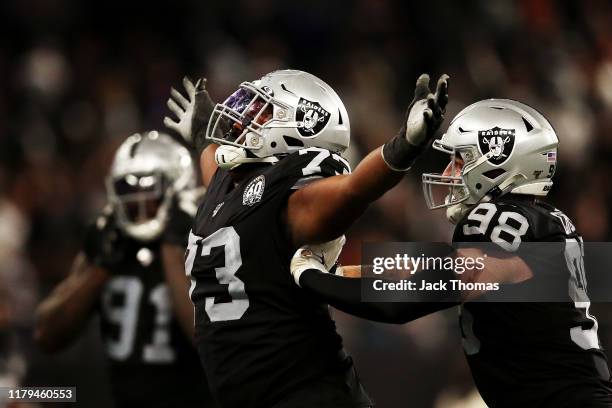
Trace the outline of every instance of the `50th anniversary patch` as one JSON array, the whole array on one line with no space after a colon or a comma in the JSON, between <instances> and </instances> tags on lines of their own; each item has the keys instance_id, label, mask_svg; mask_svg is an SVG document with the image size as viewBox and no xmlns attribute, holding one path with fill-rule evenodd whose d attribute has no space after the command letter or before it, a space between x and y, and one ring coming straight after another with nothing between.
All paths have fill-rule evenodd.
<instances>
[{"instance_id":1,"label":"50th anniversary patch","mask_svg":"<svg viewBox=\"0 0 612 408\"><path fill-rule=\"evenodd\" d=\"M251 206L260 201L261 201L265 186L265 179L264 175L261 175L250 181L244 190L242 203L245 205Z\"/></svg>"}]
</instances>

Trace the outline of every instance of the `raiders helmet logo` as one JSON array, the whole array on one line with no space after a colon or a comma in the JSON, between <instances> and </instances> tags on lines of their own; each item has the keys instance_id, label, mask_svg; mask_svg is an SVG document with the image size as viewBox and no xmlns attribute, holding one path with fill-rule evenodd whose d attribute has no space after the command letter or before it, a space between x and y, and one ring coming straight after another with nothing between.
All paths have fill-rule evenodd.
<instances>
[{"instance_id":1,"label":"raiders helmet logo","mask_svg":"<svg viewBox=\"0 0 612 408\"><path fill-rule=\"evenodd\" d=\"M318 102L314 102L303 98L300 98L296 112L297 129L300 135L308 137L309 136L314 136L321 132L327 124L331 116L329 112L322 108Z\"/></svg>"},{"instance_id":2,"label":"raiders helmet logo","mask_svg":"<svg viewBox=\"0 0 612 408\"><path fill-rule=\"evenodd\" d=\"M515 142L515 129L502 129L498 127L487 130L478 131L478 144L481 155L485 155L490 153L489 162L495 165L501 165L509 158L513 150Z\"/></svg>"}]
</instances>

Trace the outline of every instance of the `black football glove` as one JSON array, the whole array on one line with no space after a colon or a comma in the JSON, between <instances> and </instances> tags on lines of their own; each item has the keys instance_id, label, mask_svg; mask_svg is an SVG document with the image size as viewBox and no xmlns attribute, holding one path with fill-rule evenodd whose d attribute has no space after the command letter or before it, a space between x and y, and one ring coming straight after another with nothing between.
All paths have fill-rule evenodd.
<instances>
[{"instance_id":1,"label":"black football glove","mask_svg":"<svg viewBox=\"0 0 612 408\"><path fill-rule=\"evenodd\" d=\"M417 79L414 97L407 110L404 122L397 135L383 146L382 153L383 159L392 170L399 171L406 171L411 167L415 159L434 136L443 121L448 98L448 75L444 74L438 80L435 94L431 93L429 86L430 79L428 74L423 74Z\"/></svg>"},{"instance_id":2,"label":"black football glove","mask_svg":"<svg viewBox=\"0 0 612 408\"><path fill-rule=\"evenodd\" d=\"M106 216L101 216L88 227L86 232L83 250L87 258L90 263L105 268L110 274L115 273L125 260L128 240L125 236Z\"/></svg>"},{"instance_id":3,"label":"black football glove","mask_svg":"<svg viewBox=\"0 0 612 408\"><path fill-rule=\"evenodd\" d=\"M166 116L164 119L164 125L180 134L187 143L193 146L198 154L205 148L208 143L205 137L209 120L215 105L206 88L207 78L198 79L195 84L187 77L183 77L183 85L187 96L185 97L175 89L171 87L171 96L166 103L168 107L176 116L176 120Z\"/></svg>"}]
</instances>

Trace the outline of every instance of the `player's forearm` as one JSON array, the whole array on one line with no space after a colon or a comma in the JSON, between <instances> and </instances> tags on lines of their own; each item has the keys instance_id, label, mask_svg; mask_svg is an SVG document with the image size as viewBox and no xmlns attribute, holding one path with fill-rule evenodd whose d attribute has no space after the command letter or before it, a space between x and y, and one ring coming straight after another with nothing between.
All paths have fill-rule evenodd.
<instances>
[{"instance_id":1,"label":"player's forearm","mask_svg":"<svg viewBox=\"0 0 612 408\"><path fill-rule=\"evenodd\" d=\"M300 286L325 302L339 310L352 315L370 320L387 323L402 324L419 318L431 313L451 307L458 303L454 302L361 302L361 288L364 279L342 277L319 271L315 269L310 269L303 272L300 277Z\"/></svg>"},{"instance_id":2,"label":"player's forearm","mask_svg":"<svg viewBox=\"0 0 612 408\"><path fill-rule=\"evenodd\" d=\"M477 283L514 284L528 280L533 276L533 272L527 263L521 258L517 256L499 257L489 254L486 257L482 249L477 248L460 248L455 256L474 259L479 258L483 259L483 268L479 270L474 269L458 276L465 283ZM461 297L463 301L468 301L473 300L483 295L487 291L483 290L477 290L467 291L462 292Z\"/></svg>"},{"instance_id":3,"label":"player's forearm","mask_svg":"<svg viewBox=\"0 0 612 408\"><path fill-rule=\"evenodd\" d=\"M172 304L173 312L186 335L193 340L194 330L194 312L193 305L189 297L189 282L185 274L184 267L184 252L180 247L170 244L164 244L162 247L162 254L164 266L164 273Z\"/></svg>"},{"instance_id":4,"label":"player's forearm","mask_svg":"<svg viewBox=\"0 0 612 408\"><path fill-rule=\"evenodd\" d=\"M399 183L405 173L392 170L385 162L381 154L382 146L369 153L346 179L344 188L352 201L356 201L365 204L369 204L381 197L389 190Z\"/></svg>"},{"instance_id":5,"label":"player's forearm","mask_svg":"<svg viewBox=\"0 0 612 408\"><path fill-rule=\"evenodd\" d=\"M35 340L40 347L46 351L51 352L59 349L69 344L79 332L88 320L91 314L108 277L108 273L103 269L89 264L83 255L79 255L75 261L72 272L38 307L36 313Z\"/></svg>"}]
</instances>

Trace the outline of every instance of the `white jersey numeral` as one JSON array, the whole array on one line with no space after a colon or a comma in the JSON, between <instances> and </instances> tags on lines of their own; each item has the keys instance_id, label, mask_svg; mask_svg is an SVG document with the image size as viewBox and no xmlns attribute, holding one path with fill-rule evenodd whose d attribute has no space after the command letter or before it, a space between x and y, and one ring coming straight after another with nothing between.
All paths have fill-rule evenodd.
<instances>
[{"instance_id":1,"label":"white jersey numeral","mask_svg":"<svg viewBox=\"0 0 612 408\"><path fill-rule=\"evenodd\" d=\"M172 318L172 309L167 286L162 283L153 289L150 293L149 299L150 303L154 305L156 309L155 326L152 337L152 342L144 346L143 353L143 360L147 362L158 363L168 363L174 361L175 355L174 350L170 345L170 331L169 329Z\"/></svg>"},{"instance_id":2,"label":"white jersey numeral","mask_svg":"<svg viewBox=\"0 0 612 408\"><path fill-rule=\"evenodd\" d=\"M136 330L138 315L138 309L143 288L141 283L137 278L126 276L120 276L112 279L108 284L102 296L102 308L107 319L113 323L119 326L118 334L118 339L114 340L109 337L106 342L108 354L113 358L119 360L127 359L131 355L133 347ZM112 298L118 294L123 296L123 302L119 305L113 305Z\"/></svg>"},{"instance_id":3,"label":"white jersey numeral","mask_svg":"<svg viewBox=\"0 0 612 408\"><path fill-rule=\"evenodd\" d=\"M312 147L313 148L304 149L299 151L300 155L306 154L313 151L318 153L302 170L303 175L306 176L319 173L322 171L320 166L324 159L330 156L330 152L324 149Z\"/></svg>"},{"instance_id":4,"label":"white jersey numeral","mask_svg":"<svg viewBox=\"0 0 612 408\"><path fill-rule=\"evenodd\" d=\"M222 285L227 285L227 290L232 300L228 302L215 303L215 296L206 297L205 310L210 320L214 322L240 319L249 307L249 300L245 290L244 282L235 275L242 264L240 248L240 238L233 227L224 227L204 239L190 232L187 257L186 258L186 272L191 278L190 298L196 286L196 278L191 275L198 249L201 245L200 256L209 256L213 247L224 247L224 264L214 269L217 282Z\"/></svg>"},{"instance_id":5,"label":"white jersey numeral","mask_svg":"<svg viewBox=\"0 0 612 408\"><path fill-rule=\"evenodd\" d=\"M527 231L529 227L528 220L521 214L514 212L502 212L498 219L498 225L491 231L491 241L497 244L507 251L516 251L521 243L521 238ZM503 231L513 239L510 242L500 236ZM515 221L519 224L518 228L511 226L507 223L510 219Z\"/></svg>"},{"instance_id":6,"label":"white jersey numeral","mask_svg":"<svg viewBox=\"0 0 612 408\"><path fill-rule=\"evenodd\" d=\"M108 353L114 360L126 360L133 351L138 319L140 303L143 291L142 281L134 276L119 276L113 278L108 284L102 296L102 308L107 320L119 326L117 341L107 337L106 343ZM170 325L172 318L171 304L168 295L166 285L162 283L156 286L150 293L148 300L156 309L154 330L152 336L152 342L144 346L142 352L143 361L151 363L163 363L172 362L175 356L170 344ZM121 304L114 304L112 299L118 295L124 300Z\"/></svg>"},{"instance_id":7,"label":"white jersey numeral","mask_svg":"<svg viewBox=\"0 0 612 408\"><path fill-rule=\"evenodd\" d=\"M468 216L468 221L476 221L477 225L469 226L466 223L463 227L463 235L485 234L491 221L497 210L496 206L491 203L482 203L472 210Z\"/></svg>"},{"instance_id":8,"label":"white jersey numeral","mask_svg":"<svg viewBox=\"0 0 612 408\"><path fill-rule=\"evenodd\" d=\"M500 215L497 221L497 225L492 229L490 237L491 242L495 243L507 251L516 251L521 243L521 238L527 231L529 227L529 222L523 215L516 212L507 211L503 211ZM467 219L476 223L470 226L466 224L463 227L463 235L469 235L480 234L485 235L490 223L497 211L497 207L492 203L481 203L470 212ZM517 227L507 224L509 220L513 220L519 226ZM511 241L503 237L502 233L511 238Z\"/></svg>"},{"instance_id":9,"label":"white jersey numeral","mask_svg":"<svg viewBox=\"0 0 612 408\"><path fill-rule=\"evenodd\" d=\"M349 174L351 171L349 163L339 155L331 152L325 149L314 147L303 149L298 151L301 156L310 152L315 152L317 153L311 161L302 169L302 173L304 176L308 176L322 172L321 165L326 158L330 157L338 162L343 164L344 169L343 169L341 174ZM341 173L336 172L337 175Z\"/></svg>"},{"instance_id":10,"label":"white jersey numeral","mask_svg":"<svg viewBox=\"0 0 612 408\"><path fill-rule=\"evenodd\" d=\"M594 316L589 313L590 301L586 293L587 285L584 264L584 248L582 238L566 239L565 256L568 269L570 271L569 294L573 301L576 309L584 309L585 316L592 322L591 328L585 329L580 326L570 328L570 337L572 341L584 350L593 349L599 349L600 347L597 331L598 331L598 323Z\"/></svg>"}]
</instances>

